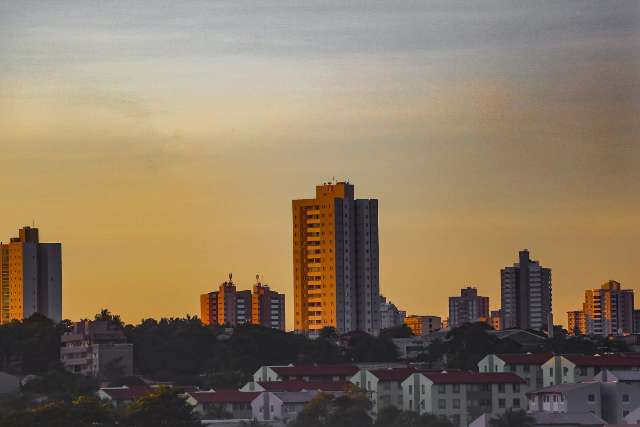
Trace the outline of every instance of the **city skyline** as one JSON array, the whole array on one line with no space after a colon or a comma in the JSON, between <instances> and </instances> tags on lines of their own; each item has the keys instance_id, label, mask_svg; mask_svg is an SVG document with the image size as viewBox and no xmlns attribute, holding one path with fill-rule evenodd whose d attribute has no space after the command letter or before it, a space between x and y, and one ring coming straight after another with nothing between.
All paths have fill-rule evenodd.
<instances>
[{"instance_id":1,"label":"city skyline","mask_svg":"<svg viewBox=\"0 0 640 427\"><path fill-rule=\"evenodd\" d=\"M146 317L198 314L197 295L210 291L231 271L241 287L250 285L256 272L288 299L287 329L293 329L293 281L291 269L291 200L331 177L355 183L359 197L379 199L380 292L407 314L447 316L447 298L471 284L497 308L500 300L500 269L513 263L515 253L527 247L542 264L553 269L554 322L566 324L566 311L576 310L583 291L615 279L627 289L639 290L640 198L636 195L640 174L638 103L640 91L640 34L637 3L621 1L614 7L592 0L572 4L490 1L474 7L458 0L399 5L395 2L265 2L257 9L250 3L230 1L174 3L158 9L151 1L96 6L74 2L3 2L0 7L0 144L4 159L0 173L4 191L0 235L7 239L20 227L35 221L44 241L64 243L63 318L91 317L105 306L131 323Z\"/></svg>"}]
</instances>

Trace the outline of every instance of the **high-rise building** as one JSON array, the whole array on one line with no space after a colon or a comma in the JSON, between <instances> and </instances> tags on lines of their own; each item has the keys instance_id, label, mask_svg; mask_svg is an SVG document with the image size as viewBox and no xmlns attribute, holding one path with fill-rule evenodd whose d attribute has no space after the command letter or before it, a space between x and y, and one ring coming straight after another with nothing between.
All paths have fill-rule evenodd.
<instances>
[{"instance_id":1,"label":"high-rise building","mask_svg":"<svg viewBox=\"0 0 640 427\"><path fill-rule=\"evenodd\" d=\"M373 199L354 199L354 186L345 182L323 184L316 187L316 196L312 199L292 200L293 235L293 264L295 319L294 324L296 330L305 333L317 333L324 327L334 327L339 334L355 330L376 334L380 331L379 292L378 201Z\"/></svg>"},{"instance_id":2,"label":"high-rise building","mask_svg":"<svg viewBox=\"0 0 640 427\"><path fill-rule=\"evenodd\" d=\"M621 283L611 280L598 288L585 291L585 299L582 311L568 312L568 325L569 333L578 333L586 335L617 336L634 333L634 291L630 289L622 289Z\"/></svg>"},{"instance_id":3,"label":"high-rise building","mask_svg":"<svg viewBox=\"0 0 640 427\"><path fill-rule=\"evenodd\" d=\"M477 288L469 287L461 289L460 296L449 297L449 309L448 328L454 328L466 323L480 322L487 322L489 319L489 297L478 296Z\"/></svg>"},{"instance_id":4,"label":"high-rise building","mask_svg":"<svg viewBox=\"0 0 640 427\"><path fill-rule=\"evenodd\" d=\"M501 270L501 296L503 329L516 328L548 331L553 326L548 324L552 311L552 280L551 269L542 267L538 261L530 260L529 251L525 249L519 252L519 262L505 268Z\"/></svg>"},{"instance_id":5,"label":"high-rise building","mask_svg":"<svg viewBox=\"0 0 640 427\"><path fill-rule=\"evenodd\" d=\"M285 330L285 314L284 310L285 304L285 295L271 290L269 286L262 284L258 276L256 276L257 282L253 287L252 300L252 318L251 323L275 329Z\"/></svg>"},{"instance_id":6,"label":"high-rise building","mask_svg":"<svg viewBox=\"0 0 640 427\"><path fill-rule=\"evenodd\" d=\"M398 309L396 305L392 303L387 301L385 297L381 295L379 308L380 312L380 329L382 330L402 325L406 316L406 312Z\"/></svg>"},{"instance_id":7,"label":"high-rise building","mask_svg":"<svg viewBox=\"0 0 640 427\"><path fill-rule=\"evenodd\" d=\"M441 329L442 329L442 321L440 317L436 316L412 315L405 318L405 324L410 328L414 335L419 336L428 335Z\"/></svg>"},{"instance_id":8,"label":"high-rise building","mask_svg":"<svg viewBox=\"0 0 640 427\"><path fill-rule=\"evenodd\" d=\"M204 324L209 325L215 324L233 326L250 323L258 324L267 327L285 330L285 295L270 290L268 286L257 283L252 290L238 290L232 280L232 276L230 273L229 280L224 282L219 286L218 290L200 295L201 319Z\"/></svg>"},{"instance_id":9,"label":"high-rise building","mask_svg":"<svg viewBox=\"0 0 640 427\"><path fill-rule=\"evenodd\" d=\"M9 243L0 243L0 323L7 323L13 320L21 320L30 316L35 313L39 313L57 322L62 319L62 276L61 243L40 243L38 228L24 227L18 231L20 236L10 239Z\"/></svg>"}]
</instances>

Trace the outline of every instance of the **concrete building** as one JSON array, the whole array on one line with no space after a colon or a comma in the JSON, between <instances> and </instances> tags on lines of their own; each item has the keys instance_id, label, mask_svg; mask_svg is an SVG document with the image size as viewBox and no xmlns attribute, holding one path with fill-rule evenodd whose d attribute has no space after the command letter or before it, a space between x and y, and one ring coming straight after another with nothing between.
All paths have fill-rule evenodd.
<instances>
[{"instance_id":1,"label":"concrete building","mask_svg":"<svg viewBox=\"0 0 640 427\"><path fill-rule=\"evenodd\" d=\"M391 328L402 325L406 316L406 312L398 309L397 306L390 302L391 301L387 302L387 299L381 295L379 308L380 314L380 329L382 330Z\"/></svg>"},{"instance_id":2,"label":"concrete building","mask_svg":"<svg viewBox=\"0 0 640 427\"><path fill-rule=\"evenodd\" d=\"M30 316L35 313L39 313L57 322L61 321L62 305L62 274L61 243L40 243L38 228L24 227L19 230L19 236L10 239L9 243L0 243L0 323L8 323L14 320L21 320Z\"/></svg>"},{"instance_id":3,"label":"concrete building","mask_svg":"<svg viewBox=\"0 0 640 427\"><path fill-rule=\"evenodd\" d=\"M418 371L416 369L407 367L401 368L373 369L361 369L349 380L358 388L365 392L371 403L371 414L375 417L384 408L390 406L394 406L398 408L403 408L403 395L402 382L410 375Z\"/></svg>"},{"instance_id":4,"label":"concrete building","mask_svg":"<svg viewBox=\"0 0 640 427\"><path fill-rule=\"evenodd\" d=\"M72 331L64 334L61 338L60 360L66 370L74 373L101 378L112 378L133 375L133 344L127 343L122 326L116 322L100 320L94 321L84 320L75 324Z\"/></svg>"},{"instance_id":5,"label":"concrete building","mask_svg":"<svg viewBox=\"0 0 640 427\"><path fill-rule=\"evenodd\" d=\"M334 327L340 335L357 329L377 336L380 329L379 292L378 202L374 199L354 199L354 186L346 182L339 182L316 186L316 196L312 199L292 200L293 235L293 272L294 280L295 330L305 333L317 334L324 327Z\"/></svg>"},{"instance_id":6,"label":"concrete building","mask_svg":"<svg viewBox=\"0 0 640 427\"><path fill-rule=\"evenodd\" d=\"M413 315L405 318L405 324L410 328L414 335L418 336L429 335L433 333L442 329L442 322L440 317L436 316L431 316Z\"/></svg>"},{"instance_id":7,"label":"concrete building","mask_svg":"<svg viewBox=\"0 0 640 427\"><path fill-rule=\"evenodd\" d=\"M285 295L270 290L269 286L263 285L260 281L259 276L256 276L257 282L253 287L251 312L252 314L252 323L275 329L285 330Z\"/></svg>"},{"instance_id":8,"label":"concrete building","mask_svg":"<svg viewBox=\"0 0 640 427\"><path fill-rule=\"evenodd\" d=\"M270 426L279 427L284 427L297 418L298 415L304 408L318 393L317 391L304 391L286 392L264 392L259 394L251 403L253 419L259 422L268 422Z\"/></svg>"},{"instance_id":9,"label":"concrete building","mask_svg":"<svg viewBox=\"0 0 640 427\"><path fill-rule=\"evenodd\" d=\"M229 274L229 280L222 283L216 291L200 295L201 316L202 322L207 325L215 324L233 326L250 323L257 324L267 327L285 330L285 296L272 290L267 286L260 283L258 275L258 282L253 288L253 292L249 290L238 291L232 280L232 274Z\"/></svg>"},{"instance_id":10,"label":"concrete building","mask_svg":"<svg viewBox=\"0 0 640 427\"><path fill-rule=\"evenodd\" d=\"M432 341L431 337L427 336L414 336L416 337L402 338L393 338L392 341L395 345L398 358L402 360L411 359L415 358L427 350Z\"/></svg>"},{"instance_id":11,"label":"concrete building","mask_svg":"<svg viewBox=\"0 0 640 427\"><path fill-rule=\"evenodd\" d=\"M611 371L624 370L640 370L640 355L636 354L607 354L603 355L555 355L542 365L543 373L543 386L548 387L554 385L568 383L577 383L591 379L604 369Z\"/></svg>"},{"instance_id":12,"label":"concrete building","mask_svg":"<svg viewBox=\"0 0 640 427\"><path fill-rule=\"evenodd\" d=\"M502 414L508 409L518 410L526 408L526 398L523 379L512 373L490 373L444 372L418 372L410 374L402 383L403 395L403 409L422 413L429 413L448 418L455 427L465 427L484 413L493 416Z\"/></svg>"},{"instance_id":13,"label":"concrete building","mask_svg":"<svg viewBox=\"0 0 640 427\"><path fill-rule=\"evenodd\" d=\"M585 300L583 304L583 310L568 312L569 333L587 335L613 336L626 335L634 333L634 291L630 289L622 289L621 284L611 279L599 288L585 291Z\"/></svg>"},{"instance_id":14,"label":"concrete building","mask_svg":"<svg viewBox=\"0 0 640 427\"><path fill-rule=\"evenodd\" d=\"M529 251L525 249L519 252L519 261L501 270L501 303L503 329L515 328L547 331L554 326L550 320L552 316L552 278L551 269L542 267L538 261L530 260Z\"/></svg>"},{"instance_id":15,"label":"concrete building","mask_svg":"<svg viewBox=\"0 0 640 427\"><path fill-rule=\"evenodd\" d=\"M502 310L493 310L490 314L490 320L489 322L493 329L497 331L499 331L503 330L502 314Z\"/></svg>"},{"instance_id":16,"label":"concrete building","mask_svg":"<svg viewBox=\"0 0 640 427\"><path fill-rule=\"evenodd\" d=\"M462 288L459 296L449 297L449 310L448 327L452 329L466 323L481 322L487 322L489 319L489 297L478 296L477 289L472 287Z\"/></svg>"},{"instance_id":17,"label":"concrete building","mask_svg":"<svg viewBox=\"0 0 640 427\"><path fill-rule=\"evenodd\" d=\"M236 390L222 390L212 391L196 391L186 393L186 402L193 407L193 412L201 418L213 419L218 418L225 419L223 418L250 420L253 418L252 406L251 402L261 394L258 392L243 392Z\"/></svg>"},{"instance_id":18,"label":"concrete building","mask_svg":"<svg viewBox=\"0 0 640 427\"><path fill-rule=\"evenodd\" d=\"M552 353L542 353L534 354L528 353L526 354L491 354L486 356L478 362L478 366L479 372L510 372L516 374L526 382L525 391L533 391L542 387L544 382L542 365L554 357Z\"/></svg>"}]
</instances>

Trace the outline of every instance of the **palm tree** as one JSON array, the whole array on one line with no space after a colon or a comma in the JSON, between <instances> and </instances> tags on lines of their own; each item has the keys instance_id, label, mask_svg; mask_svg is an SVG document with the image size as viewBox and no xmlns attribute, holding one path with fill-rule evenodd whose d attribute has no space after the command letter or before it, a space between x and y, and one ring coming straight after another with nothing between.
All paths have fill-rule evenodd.
<instances>
[{"instance_id":1,"label":"palm tree","mask_svg":"<svg viewBox=\"0 0 640 427\"><path fill-rule=\"evenodd\" d=\"M521 427L533 427L535 424L535 419L524 411L523 410L513 411L512 409L508 409L505 413L500 416L491 419L489 422L490 427L512 427L516 426Z\"/></svg>"}]
</instances>

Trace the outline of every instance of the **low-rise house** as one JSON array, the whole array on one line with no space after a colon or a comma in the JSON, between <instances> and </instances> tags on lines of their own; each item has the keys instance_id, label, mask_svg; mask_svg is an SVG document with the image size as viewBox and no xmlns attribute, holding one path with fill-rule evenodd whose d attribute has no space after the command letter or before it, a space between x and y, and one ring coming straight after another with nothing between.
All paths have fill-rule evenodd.
<instances>
[{"instance_id":1,"label":"low-rise house","mask_svg":"<svg viewBox=\"0 0 640 427\"><path fill-rule=\"evenodd\" d=\"M99 399L110 403L115 408L127 406L135 400L151 392L153 389L147 386L135 386L108 387L100 388L97 393Z\"/></svg>"},{"instance_id":2,"label":"low-rise house","mask_svg":"<svg viewBox=\"0 0 640 427\"><path fill-rule=\"evenodd\" d=\"M403 395L402 382L410 375L418 371L413 368L406 368L370 369L362 369L351 378L351 382L357 387L366 393L372 405L371 409L371 413L374 417L382 409L388 406L403 407Z\"/></svg>"},{"instance_id":3,"label":"low-rise house","mask_svg":"<svg viewBox=\"0 0 640 427\"><path fill-rule=\"evenodd\" d=\"M255 382L299 380L310 382L347 381L360 369L355 365L290 365L286 366L265 366L258 369L253 376Z\"/></svg>"},{"instance_id":4,"label":"low-rise house","mask_svg":"<svg viewBox=\"0 0 640 427\"><path fill-rule=\"evenodd\" d=\"M304 408L319 392L314 391L297 391L293 392L261 392L251 403L253 419L263 422L270 422L270 425L277 426L285 426L290 422L296 419L298 415Z\"/></svg>"},{"instance_id":5,"label":"low-rise house","mask_svg":"<svg viewBox=\"0 0 640 427\"><path fill-rule=\"evenodd\" d=\"M444 372L416 372L411 374L402 382L403 396L403 409L423 413L430 413L448 418L455 427L464 427L484 413L493 416L502 414L508 409L525 409L526 405L525 384L524 380L514 373Z\"/></svg>"},{"instance_id":6,"label":"low-rise house","mask_svg":"<svg viewBox=\"0 0 640 427\"><path fill-rule=\"evenodd\" d=\"M287 381L255 382L253 381L249 382L242 387L239 391L246 392L261 392L265 391L274 392L295 392L308 391L337 392L343 392L354 385L351 382L345 381L308 382L300 380L289 380Z\"/></svg>"},{"instance_id":7,"label":"low-rise house","mask_svg":"<svg viewBox=\"0 0 640 427\"><path fill-rule=\"evenodd\" d=\"M524 379L527 385L528 391L532 391L543 387L543 372L542 365L555 356L551 353L528 353L524 354L492 354L485 356L478 364L479 372L512 372Z\"/></svg>"},{"instance_id":8,"label":"low-rise house","mask_svg":"<svg viewBox=\"0 0 640 427\"><path fill-rule=\"evenodd\" d=\"M113 321L101 320L92 321L84 320L75 324L70 332L64 334L61 338L60 360L66 370L78 374L97 377L120 377L133 375L133 344L126 343L126 338L121 324Z\"/></svg>"},{"instance_id":9,"label":"low-rise house","mask_svg":"<svg viewBox=\"0 0 640 427\"><path fill-rule=\"evenodd\" d=\"M252 419L252 409L251 402L261 393L257 392L243 392L236 390L220 390L218 391L201 391L186 393L186 401L194 408L193 411L202 418L212 419L217 418L248 419Z\"/></svg>"},{"instance_id":10,"label":"low-rise house","mask_svg":"<svg viewBox=\"0 0 640 427\"><path fill-rule=\"evenodd\" d=\"M426 351L433 340L430 336L413 336L415 337L401 338L393 338L392 341L396 348L398 358L403 360L415 358Z\"/></svg>"},{"instance_id":11,"label":"low-rise house","mask_svg":"<svg viewBox=\"0 0 640 427\"><path fill-rule=\"evenodd\" d=\"M502 330L496 330L492 331L490 330L486 332L489 335L494 336L501 341L506 340L510 340L518 344L522 351L531 352L539 351L545 345L547 337L542 333L536 333L529 330L517 329L506 329Z\"/></svg>"},{"instance_id":12,"label":"low-rise house","mask_svg":"<svg viewBox=\"0 0 640 427\"><path fill-rule=\"evenodd\" d=\"M543 386L546 387L557 384L568 383L575 383L591 379L604 369L613 370L640 370L640 355L624 354L606 354L602 355L557 355L550 359L542 365L543 373Z\"/></svg>"}]
</instances>

